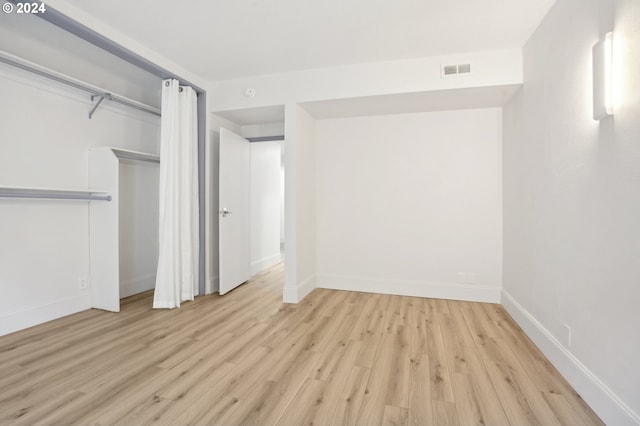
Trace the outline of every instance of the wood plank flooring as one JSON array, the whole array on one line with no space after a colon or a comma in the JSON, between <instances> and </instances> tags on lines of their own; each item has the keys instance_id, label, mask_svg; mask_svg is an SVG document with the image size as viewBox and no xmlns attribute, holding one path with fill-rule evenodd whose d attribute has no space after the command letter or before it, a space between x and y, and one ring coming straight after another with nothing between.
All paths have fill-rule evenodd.
<instances>
[{"instance_id":1,"label":"wood plank flooring","mask_svg":"<svg viewBox=\"0 0 640 426\"><path fill-rule=\"evenodd\" d=\"M601 421L578 396L499 305L317 289L296 306L281 303L283 268L279 264L227 295L201 297L177 310L151 310L151 292L125 299L120 314L90 310L0 338L0 424L21 425L43 424L142 425L148 424L291 425L599 425Z\"/></svg>"}]
</instances>

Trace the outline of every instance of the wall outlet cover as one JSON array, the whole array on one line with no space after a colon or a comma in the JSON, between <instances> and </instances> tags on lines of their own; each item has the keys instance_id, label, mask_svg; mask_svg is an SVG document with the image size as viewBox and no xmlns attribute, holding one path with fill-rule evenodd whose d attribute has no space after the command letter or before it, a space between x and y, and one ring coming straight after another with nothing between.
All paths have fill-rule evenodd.
<instances>
[{"instance_id":1,"label":"wall outlet cover","mask_svg":"<svg viewBox=\"0 0 640 426\"><path fill-rule=\"evenodd\" d=\"M80 290L81 289L87 289L88 287L88 279L85 277L80 277L78 281Z\"/></svg>"},{"instance_id":2,"label":"wall outlet cover","mask_svg":"<svg viewBox=\"0 0 640 426\"><path fill-rule=\"evenodd\" d=\"M565 327L566 331L566 347L569 348L571 347L571 339L572 341L571 334L571 328L568 324L564 323L563 326Z\"/></svg>"}]
</instances>

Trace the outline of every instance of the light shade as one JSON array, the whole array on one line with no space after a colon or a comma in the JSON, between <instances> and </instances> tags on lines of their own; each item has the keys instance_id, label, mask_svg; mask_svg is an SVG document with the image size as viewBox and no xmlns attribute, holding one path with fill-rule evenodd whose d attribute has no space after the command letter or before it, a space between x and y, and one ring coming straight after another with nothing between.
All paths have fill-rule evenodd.
<instances>
[{"instance_id":1,"label":"light shade","mask_svg":"<svg viewBox=\"0 0 640 426\"><path fill-rule=\"evenodd\" d=\"M595 120L600 120L613 114L613 102L612 61L613 57L612 52L613 33L609 32L593 46L593 116Z\"/></svg>"}]
</instances>

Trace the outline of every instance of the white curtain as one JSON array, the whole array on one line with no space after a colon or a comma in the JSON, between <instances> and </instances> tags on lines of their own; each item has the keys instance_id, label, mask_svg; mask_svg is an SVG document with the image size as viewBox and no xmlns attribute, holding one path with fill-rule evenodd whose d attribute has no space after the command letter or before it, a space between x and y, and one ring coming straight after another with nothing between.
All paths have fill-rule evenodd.
<instances>
[{"instance_id":1,"label":"white curtain","mask_svg":"<svg viewBox=\"0 0 640 426\"><path fill-rule=\"evenodd\" d=\"M162 100L160 166L159 223L159 258L153 308L179 308L181 301L193 300L198 291L199 224L198 219L198 182L197 95L191 87L180 86L178 80L164 80L162 87Z\"/></svg>"}]
</instances>

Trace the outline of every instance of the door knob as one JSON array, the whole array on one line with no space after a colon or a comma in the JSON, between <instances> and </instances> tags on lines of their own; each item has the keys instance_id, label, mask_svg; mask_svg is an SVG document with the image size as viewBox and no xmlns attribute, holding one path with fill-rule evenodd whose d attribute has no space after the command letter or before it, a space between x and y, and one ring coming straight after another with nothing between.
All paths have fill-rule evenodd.
<instances>
[{"instance_id":1,"label":"door knob","mask_svg":"<svg viewBox=\"0 0 640 426\"><path fill-rule=\"evenodd\" d=\"M220 215L221 213L222 217L226 217L228 215L232 213L232 212L227 209L227 208L222 208L220 211Z\"/></svg>"}]
</instances>

